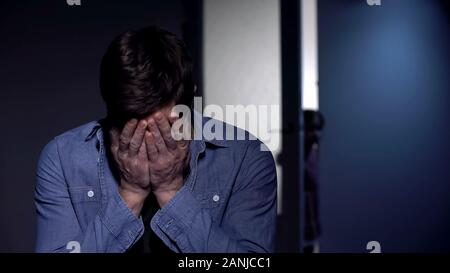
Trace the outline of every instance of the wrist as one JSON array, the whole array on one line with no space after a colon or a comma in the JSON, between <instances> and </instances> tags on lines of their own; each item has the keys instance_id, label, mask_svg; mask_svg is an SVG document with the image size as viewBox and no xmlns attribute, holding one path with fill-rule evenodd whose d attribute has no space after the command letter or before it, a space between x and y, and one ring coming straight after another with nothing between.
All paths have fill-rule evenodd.
<instances>
[{"instance_id":1,"label":"wrist","mask_svg":"<svg viewBox=\"0 0 450 273\"><path fill-rule=\"evenodd\" d=\"M150 190L144 189L138 189L134 187L125 185L120 185L118 191L122 198L133 213L138 218L140 214L144 203L146 198L150 192Z\"/></svg>"},{"instance_id":2,"label":"wrist","mask_svg":"<svg viewBox=\"0 0 450 273\"><path fill-rule=\"evenodd\" d=\"M161 208L163 207L175 196L178 191L179 190L171 190L167 191L164 191L154 192L154 194L158 203Z\"/></svg>"},{"instance_id":3,"label":"wrist","mask_svg":"<svg viewBox=\"0 0 450 273\"><path fill-rule=\"evenodd\" d=\"M172 183L168 184L166 184L157 188L152 191L156 198L161 208L167 204L176 194L181 188L183 185L183 177L180 177L175 179Z\"/></svg>"}]
</instances>

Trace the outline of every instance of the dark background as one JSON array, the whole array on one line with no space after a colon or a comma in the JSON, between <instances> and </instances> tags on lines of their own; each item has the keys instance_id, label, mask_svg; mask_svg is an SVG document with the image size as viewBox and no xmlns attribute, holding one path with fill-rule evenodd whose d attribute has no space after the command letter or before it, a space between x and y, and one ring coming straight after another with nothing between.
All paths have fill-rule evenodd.
<instances>
[{"instance_id":1,"label":"dark background","mask_svg":"<svg viewBox=\"0 0 450 273\"><path fill-rule=\"evenodd\" d=\"M51 138L69 129L104 116L105 110L100 96L98 80L100 60L112 38L126 30L145 26L152 23L158 24L181 36L186 22L190 15L185 13L182 1L173 0L155 1L116 1L82 1L82 7L68 6L64 0L52 1L18 1L8 0L0 2L0 95L1 109L0 122L1 126L0 157L0 251L32 251L34 247L35 229L35 210L33 202L34 196L35 168L40 151Z\"/></svg>"},{"instance_id":2,"label":"dark background","mask_svg":"<svg viewBox=\"0 0 450 273\"><path fill-rule=\"evenodd\" d=\"M323 230L320 249L325 252L364 252L368 241L379 241L384 252L427 252L450 251L450 62L449 1L423 0L382 0L382 7L370 7L356 0L319 0L320 109L324 114L326 122L321 149L321 195Z\"/></svg>"},{"instance_id":3,"label":"dark background","mask_svg":"<svg viewBox=\"0 0 450 273\"><path fill-rule=\"evenodd\" d=\"M322 252L366 252L366 242L379 241L386 252L412 251L417 252L450 251L450 81L449 4L444 0L382 0L382 7L369 7L364 0L319 0L320 106L326 121L321 147L320 194L323 235L320 241ZM105 112L98 88L99 63L107 46L114 36L126 30L156 23L185 38L197 64L197 82L202 92L201 54L202 0L82 1L82 7L69 7L64 0L34 1L5 0L0 2L0 201L0 251L33 251L35 235L35 217L34 198L35 168L40 151L51 138L69 129L103 116ZM299 6L296 0L280 0L281 23L283 102L283 127L289 129L283 136L283 150L280 159L285 177L283 206L285 211L280 220L278 251L299 251L301 243L301 166L301 135L298 129L301 118L300 104Z\"/></svg>"}]
</instances>

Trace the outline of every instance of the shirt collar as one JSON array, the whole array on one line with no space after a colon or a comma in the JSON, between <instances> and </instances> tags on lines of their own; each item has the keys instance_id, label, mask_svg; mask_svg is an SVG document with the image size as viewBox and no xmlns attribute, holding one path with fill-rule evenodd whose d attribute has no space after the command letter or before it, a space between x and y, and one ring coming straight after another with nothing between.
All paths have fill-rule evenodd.
<instances>
[{"instance_id":1,"label":"shirt collar","mask_svg":"<svg viewBox=\"0 0 450 273\"><path fill-rule=\"evenodd\" d=\"M86 136L85 141L86 142L90 141L93 137L97 135L98 131L101 130L102 127L101 122L103 120L96 120L98 121L91 122L86 128L82 134Z\"/></svg>"},{"instance_id":2,"label":"shirt collar","mask_svg":"<svg viewBox=\"0 0 450 273\"><path fill-rule=\"evenodd\" d=\"M210 140L211 139L205 139L203 135L203 129L205 124L211 118L203 117L201 114L194 110L193 114L194 118L194 140L202 140L200 141L207 143L205 144L210 144L219 147L229 147L229 143L227 141L223 140L214 139Z\"/></svg>"}]
</instances>

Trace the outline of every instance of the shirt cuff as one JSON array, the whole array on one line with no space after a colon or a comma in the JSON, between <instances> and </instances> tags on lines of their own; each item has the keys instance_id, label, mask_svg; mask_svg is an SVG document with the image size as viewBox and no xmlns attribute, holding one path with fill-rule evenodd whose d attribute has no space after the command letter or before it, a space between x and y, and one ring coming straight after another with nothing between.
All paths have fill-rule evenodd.
<instances>
[{"instance_id":1,"label":"shirt cuff","mask_svg":"<svg viewBox=\"0 0 450 273\"><path fill-rule=\"evenodd\" d=\"M151 228L166 244L170 248L174 251L179 252L179 248L182 252L187 246L187 236L180 236L185 234L190 229L195 218L201 211L201 209L197 201L187 186L183 186L167 204L155 214L151 221Z\"/></svg>"},{"instance_id":2,"label":"shirt cuff","mask_svg":"<svg viewBox=\"0 0 450 273\"><path fill-rule=\"evenodd\" d=\"M118 192L117 191L109 201L105 209L100 212L100 217L102 221L106 227L120 243L125 251L141 237L144 231L144 228L142 218L138 218L133 214L131 210L127 205Z\"/></svg>"}]
</instances>

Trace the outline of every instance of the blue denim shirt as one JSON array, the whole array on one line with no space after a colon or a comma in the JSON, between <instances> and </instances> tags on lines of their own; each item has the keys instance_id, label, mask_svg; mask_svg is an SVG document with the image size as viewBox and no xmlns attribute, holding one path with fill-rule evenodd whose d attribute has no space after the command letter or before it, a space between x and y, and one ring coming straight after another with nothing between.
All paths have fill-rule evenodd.
<instances>
[{"instance_id":1,"label":"blue denim shirt","mask_svg":"<svg viewBox=\"0 0 450 273\"><path fill-rule=\"evenodd\" d=\"M257 140L193 140L190 144L191 157L190 164L190 173L184 181L184 185L168 203L154 215L150 223L143 223L142 219L135 216L118 193L118 181L114 178L109 161L106 156L102 128L99 122L92 122L69 131L53 139L42 151L38 165L35 198L38 218L36 252L69 252L67 244L73 240L80 245L80 252L124 252L134 244L143 234L145 225L150 225L152 229L170 249L176 252L273 252L276 223L276 173L274 161L271 152L261 151L261 143ZM229 129L230 125L223 125Z\"/></svg>"}]
</instances>

